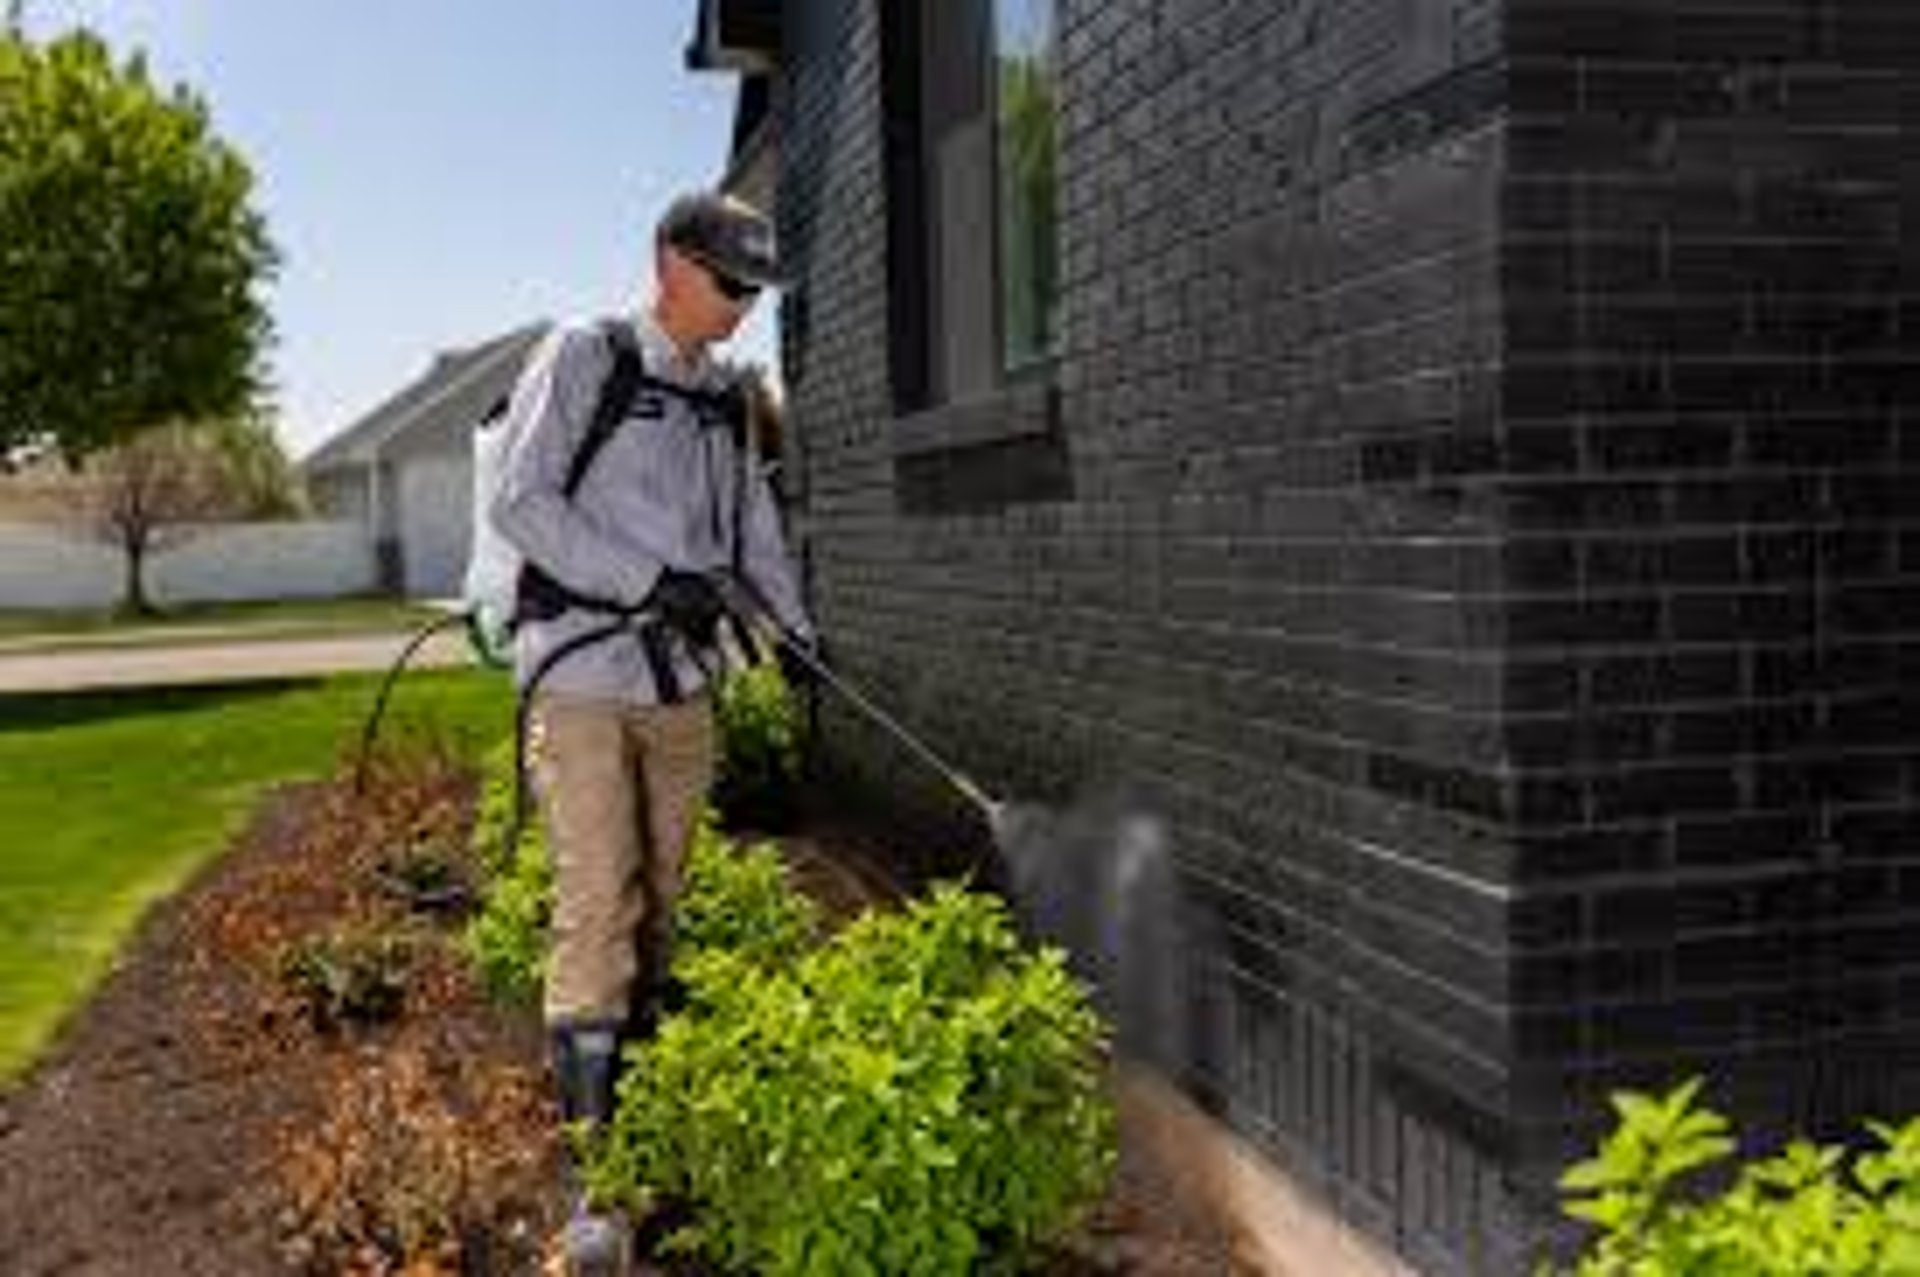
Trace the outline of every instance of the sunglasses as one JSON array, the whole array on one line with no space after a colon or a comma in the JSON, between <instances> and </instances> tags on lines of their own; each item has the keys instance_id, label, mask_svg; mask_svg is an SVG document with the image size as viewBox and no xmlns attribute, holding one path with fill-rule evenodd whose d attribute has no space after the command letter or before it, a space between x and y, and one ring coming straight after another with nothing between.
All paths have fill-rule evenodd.
<instances>
[{"instance_id":1,"label":"sunglasses","mask_svg":"<svg viewBox=\"0 0 1920 1277\"><path fill-rule=\"evenodd\" d=\"M755 299L761 291L760 285L740 280L710 266L703 267L719 292L730 301L736 303L744 303Z\"/></svg>"}]
</instances>

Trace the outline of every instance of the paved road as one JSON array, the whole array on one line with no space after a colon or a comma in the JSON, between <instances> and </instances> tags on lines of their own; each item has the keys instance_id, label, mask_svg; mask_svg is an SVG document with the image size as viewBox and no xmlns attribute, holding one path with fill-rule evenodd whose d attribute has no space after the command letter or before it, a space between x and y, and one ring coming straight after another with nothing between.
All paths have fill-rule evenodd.
<instances>
[{"instance_id":1,"label":"paved road","mask_svg":"<svg viewBox=\"0 0 1920 1277\"><path fill-rule=\"evenodd\" d=\"M403 633L347 636L214 641L165 646L0 654L0 693L261 680L384 668L396 658L408 637ZM472 659L464 636L453 632L436 635L413 660L414 667L463 665Z\"/></svg>"}]
</instances>

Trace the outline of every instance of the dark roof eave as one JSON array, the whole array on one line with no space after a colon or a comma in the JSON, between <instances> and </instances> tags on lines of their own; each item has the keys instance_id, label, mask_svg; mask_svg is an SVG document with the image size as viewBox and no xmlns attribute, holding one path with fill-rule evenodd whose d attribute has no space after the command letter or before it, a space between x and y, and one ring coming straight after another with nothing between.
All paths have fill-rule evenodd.
<instances>
[{"instance_id":1,"label":"dark roof eave","mask_svg":"<svg viewBox=\"0 0 1920 1277\"><path fill-rule=\"evenodd\" d=\"M685 63L689 70L768 74L777 69L780 50L780 5L763 0L700 0L696 14L695 31L685 51Z\"/></svg>"},{"instance_id":2,"label":"dark roof eave","mask_svg":"<svg viewBox=\"0 0 1920 1277\"><path fill-rule=\"evenodd\" d=\"M685 52L686 69L697 72L717 72L750 75L771 74L779 65L775 56L764 51L719 49L690 45Z\"/></svg>"}]
</instances>

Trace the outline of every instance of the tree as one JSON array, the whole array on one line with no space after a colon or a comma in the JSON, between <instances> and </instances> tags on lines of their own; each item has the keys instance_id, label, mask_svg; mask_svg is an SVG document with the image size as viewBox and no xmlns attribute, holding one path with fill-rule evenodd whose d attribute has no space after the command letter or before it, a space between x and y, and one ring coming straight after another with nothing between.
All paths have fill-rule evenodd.
<instances>
[{"instance_id":1,"label":"tree","mask_svg":"<svg viewBox=\"0 0 1920 1277\"><path fill-rule=\"evenodd\" d=\"M260 293L279 261L260 215L252 208L253 176L245 161L213 133L204 104L182 87L163 92L152 83L140 55L117 63L99 38L80 31L41 45L14 25L0 32L0 454L28 445L52 446L73 462L164 421L222 418L248 411L259 394L270 323Z\"/></svg>"},{"instance_id":2,"label":"tree","mask_svg":"<svg viewBox=\"0 0 1920 1277\"><path fill-rule=\"evenodd\" d=\"M256 419L238 419L211 425L171 424L142 431L126 442L93 455L71 479L76 497L72 505L89 537L119 549L125 566L121 611L146 616L155 610L145 585L145 565L157 552L177 547L215 523L284 517L299 513L303 504L292 468L269 426Z\"/></svg>"}]
</instances>

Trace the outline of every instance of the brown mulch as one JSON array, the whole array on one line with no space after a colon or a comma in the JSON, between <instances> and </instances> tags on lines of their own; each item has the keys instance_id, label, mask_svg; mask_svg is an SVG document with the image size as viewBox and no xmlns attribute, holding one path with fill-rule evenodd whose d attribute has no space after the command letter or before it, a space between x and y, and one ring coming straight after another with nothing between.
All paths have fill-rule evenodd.
<instances>
[{"instance_id":1,"label":"brown mulch","mask_svg":"<svg viewBox=\"0 0 1920 1277\"><path fill-rule=\"evenodd\" d=\"M354 1235L370 1198L399 1231L388 1249L428 1255L406 1273L534 1273L560 1214L555 1116L546 1098L538 1013L492 1005L441 943L451 920L413 914L368 886L370 856L464 823L471 788L450 765L420 784L381 786L357 801L343 783L289 788L273 795L235 846L186 891L151 911L95 999L74 1017L32 1075L0 1097L0 1275L189 1275L398 1272L376 1252L337 1249L329 1239ZM1050 1277L1233 1272L1217 1232L1176 1205L1165 1178L1123 1135L1121 1173L1082 1243L1047 1269ZM389 1023L344 1028L316 1023L280 976L281 955L342 926L377 924L416 936L403 1013ZM890 894L878 845L851 830L819 828L780 840L802 887L842 917ZM424 1250L415 1243L451 1211L463 1226Z\"/></svg>"}]
</instances>

